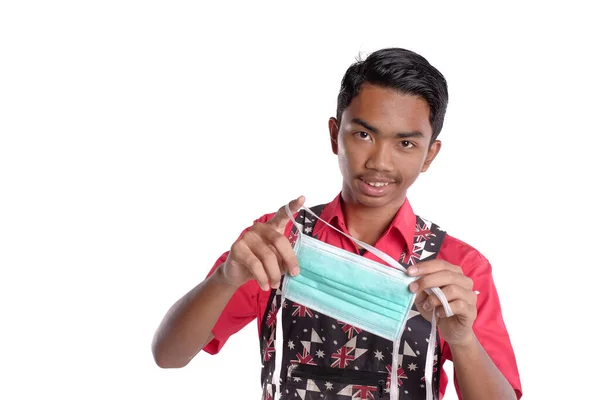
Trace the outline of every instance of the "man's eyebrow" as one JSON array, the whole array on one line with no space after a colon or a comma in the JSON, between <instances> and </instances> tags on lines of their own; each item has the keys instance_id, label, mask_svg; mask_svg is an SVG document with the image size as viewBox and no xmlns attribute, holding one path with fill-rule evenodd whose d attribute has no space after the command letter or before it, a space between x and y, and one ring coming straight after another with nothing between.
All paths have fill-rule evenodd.
<instances>
[{"instance_id":1,"label":"man's eyebrow","mask_svg":"<svg viewBox=\"0 0 600 400\"><path fill-rule=\"evenodd\" d=\"M359 118L354 118L353 120L352 118L352 123L358 124L362 126L368 130L376 134L380 133L379 132L379 130L371 125L365 121Z\"/></svg>"},{"instance_id":2,"label":"man's eyebrow","mask_svg":"<svg viewBox=\"0 0 600 400\"><path fill-rule=\"evenodd\" d=\"M414 131L410 132L400 132L395 134L395 138L399 139L412 138L425 138L425 136L422 132L418 131Z\"/></svg>"},{"instance_id":3,"label":"man's eyebrow","mask_svg":"<svg viewBox=\"0 0 600 400\"><path fill-rule=\"evenodd\" d=\"M422 132L418 131L414 131L410 132L401 132L394 134L395 138L400 139L417 137L415 138L423 138L426 136ZM359 118L354 118L351 122L362 126L366 129L376 134L380 134L380 130L374 127L365 121Z\"/></svg>"}]
</instances>

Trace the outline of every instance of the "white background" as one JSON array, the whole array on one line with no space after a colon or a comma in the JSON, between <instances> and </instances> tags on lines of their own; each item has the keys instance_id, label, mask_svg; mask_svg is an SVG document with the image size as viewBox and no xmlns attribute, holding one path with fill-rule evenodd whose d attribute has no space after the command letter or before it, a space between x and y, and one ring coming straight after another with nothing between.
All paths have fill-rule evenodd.
<instances>
[{"instance_id":1,"label":"white background","mask_svg":"<svg viewBox=\"0 0 600 400\"><path fill-rule=\"evenodd\" d=\"M334 115L340 79L356 57L386 46L404 47L419 52L444 73L449 83L450 103L442 135L443 149L430 171L422 176L408 195L416 212L440 224L453 235L473 245L490 259L519 366L526 399L588 398L586 388L596 387L598 373L597 334L587 323L596 320L595 279L597 275L598 183L598 27L591 7L571 2L567 8L540 3L487 5L402 2L217 2L159 2L155 1L51 2L5 1L0 7L0 236L1 372L0 399L191 399L232 398L239 388L249 388L249 394L236 398L260 398L260 362L255 322L233 337L218 356L200 355L184 370L160 370L153 362L150 346L155 329L171 304L203 278L215 260L253 220L303 193L311 206L333 199L342 181L328 142L327 118Z\"/></svg>"}]
</instances>

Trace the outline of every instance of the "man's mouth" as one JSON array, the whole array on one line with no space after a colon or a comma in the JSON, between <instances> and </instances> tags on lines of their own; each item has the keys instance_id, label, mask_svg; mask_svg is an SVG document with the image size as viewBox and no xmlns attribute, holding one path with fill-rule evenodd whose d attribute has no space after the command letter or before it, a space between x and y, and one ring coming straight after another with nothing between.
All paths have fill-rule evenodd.
<instances>
[{"instance_id":1,"label":"man's mouth","mask_svg":"<svg viewBox=\"0 0 600 400\"><path fill-rule=\"evenodd\" d=\"M393 183L394 183L394 181L389 179L383 178L373 179L375 178L360 178L360 180L367 184L367 185L378 188L385 187Z\"/></svg>"},{"instance_id":2,"label":"man's mouth","mask_svg":"<svg viewBox=\"0 0 600 400\"><path fill-rule=\"evenodd\" d=\"M387 182L376 182L364 181L369 185L375 187L382 187L387 186L390 184Z\"/></svg>"},{"instance_id":3,"label":"man's mouth","mask_svg":"<svg viewBox=\"0 0 600 400\"><path fill-rule=\"evenodd\" d=\"M391 185L397 182L391 179L381 176L369 176L359 178L359 182L358 187L359 191L364 195L368 197L382 197L387 195L394 189Z\"/></svg>"}]
</instances>

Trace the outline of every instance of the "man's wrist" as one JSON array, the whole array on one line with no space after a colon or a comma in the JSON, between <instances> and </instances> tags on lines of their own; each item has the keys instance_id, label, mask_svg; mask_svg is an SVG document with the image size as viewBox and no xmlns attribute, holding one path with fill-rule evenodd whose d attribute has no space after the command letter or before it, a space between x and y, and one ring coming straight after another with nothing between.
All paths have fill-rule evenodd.
<instances>
[{"instance_id":1,"label":"man's wrist","mask_svg":"<svg viewBox=\"0 0 600 400\"><path fill-rule=\"evenodd\" d=\"M240 286L235 284L227 279L224 273L224 268L225 262L218 267L216 269L213 274L213 278L214 282L224 290L235 292Z\"/></svg>"},{"instance_id":2,"label":"man's wrist","mask_svg":"<svg viewBox=\"0 0 600 400\"><path fill-rule=\"evenodd\" d=\"M448 342L448 344L452 353L455 353L455 351L462 351L460 352L469 351L478 348L480 344L474 332L472 330L458 341Z\"/></svg>"}]
</instances>

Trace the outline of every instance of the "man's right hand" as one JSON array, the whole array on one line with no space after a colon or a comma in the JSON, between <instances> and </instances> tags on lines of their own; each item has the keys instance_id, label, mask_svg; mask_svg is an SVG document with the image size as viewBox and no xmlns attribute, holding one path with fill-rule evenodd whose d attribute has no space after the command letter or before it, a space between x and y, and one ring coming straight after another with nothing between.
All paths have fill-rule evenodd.
<instances>
[{"instance_id":1,"label":"man's right hand","mask_svg":"<svg viewBox=\"0 0 600 400\"><path fill-rule=\"evenodd\" d=\"M298 261L290 242L283 234L289 220L283 205L270 221L263 223L256 223L233 244L227 259L221 267L223 276L229 283L237 288L252 279L256 280L260 287L265 291L279 287L282 275L288 272L295 277L299 272ZM288 204L293 215L304 205L305 198L301 196Z\"/></svg>"}]
</instances>

